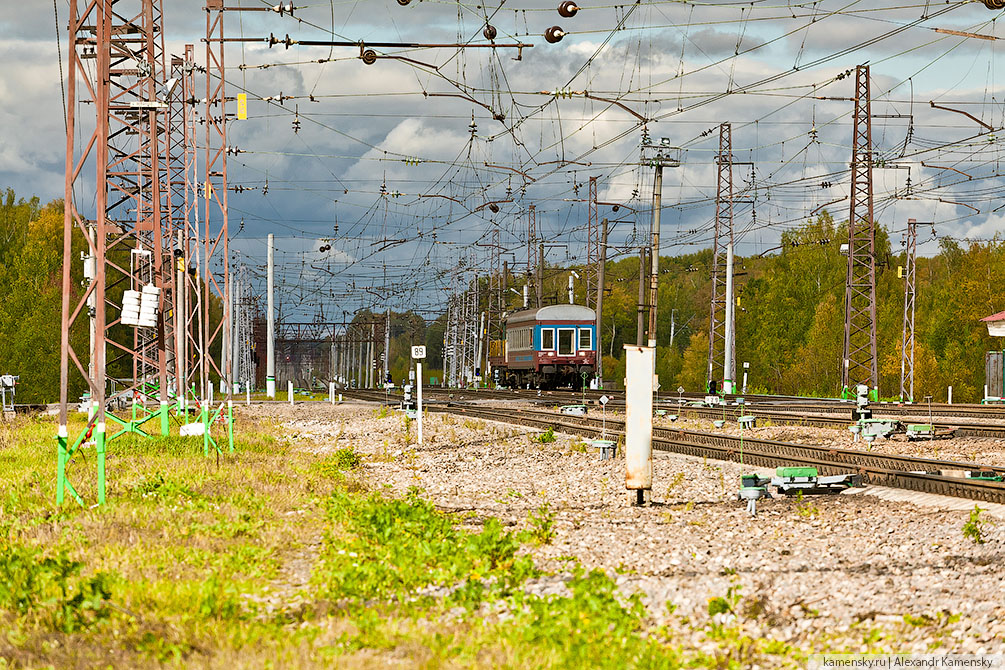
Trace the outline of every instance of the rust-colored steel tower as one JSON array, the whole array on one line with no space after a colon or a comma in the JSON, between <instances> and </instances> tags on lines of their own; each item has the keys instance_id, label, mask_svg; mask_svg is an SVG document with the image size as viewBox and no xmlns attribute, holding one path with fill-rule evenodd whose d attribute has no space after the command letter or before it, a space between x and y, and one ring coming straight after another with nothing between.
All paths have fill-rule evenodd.
<instances>
[{"instance_id":1,"label":"rust-colored steel tower","mask_svg":"<svg viewBox=\"0 0 1005 670\"><path fill-rule=\"evenodd\" d=\"M854 121L851 172L848 257L846 285L844 342L842 368L842 384L846 392L853 392L857 384L867 384L874 399L878 392L875 268L875 226L873 206L873 153L871 137L871 108L869 74L869 65L860 65L856 69Z\"/></svg>"},{"instance_id":2,"label":"rust-colored steel tower","mask_svg":"<svg viewBox=\"0 0 1005 670\"><path fill-rule=\"evenodd\" d=\"M724 369L726 350L735 351L735 346L726 347L727 328L726 323L726 316L728 296L726 290L727 258L727 248L733 241L733 209L734 199L733 176L733 159L731 139L731 123L720 123L719 132L719 150L715 159L717 166L717 189L712 258L708 369L707 381L715 380ZM735 363L732 359L729 366L731 370L735 368Z\"/></svg>"}]
</instances>

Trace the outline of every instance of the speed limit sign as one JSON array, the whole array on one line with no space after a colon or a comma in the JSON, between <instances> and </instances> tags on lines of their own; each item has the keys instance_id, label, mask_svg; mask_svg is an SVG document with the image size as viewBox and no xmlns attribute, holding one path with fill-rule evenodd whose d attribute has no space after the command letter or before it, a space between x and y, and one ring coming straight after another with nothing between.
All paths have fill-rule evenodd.
<instances>
[{"instance_id":1,"label":"speed limit sign","mask_svg":"<svg viewBox=\"0 0 1005 670\"><path fill-rule=\"evenodd\" d=\"M411 346L411 357L414 359L424 359L426 356L426 346Z\"/></svg>"}]
</instances>

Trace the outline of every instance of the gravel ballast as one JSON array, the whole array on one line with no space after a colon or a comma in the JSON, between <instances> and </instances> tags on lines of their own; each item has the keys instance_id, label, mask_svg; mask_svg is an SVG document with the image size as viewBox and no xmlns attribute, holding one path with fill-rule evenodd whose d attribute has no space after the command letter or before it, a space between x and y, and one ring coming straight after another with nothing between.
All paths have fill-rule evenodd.
<instances>
[{"instance_id":1,"label":"gravel ballast","mask_svg":"<svg viewBox=\"0 0 1005 670\"><path fill-rule=\"evenodd\" d=\"M625 592L642 591L655 625L666 625L698 648L711 644L700 631L708 621L708 599L738 593L737 613L746 634L776 639L804 650L859 651L868 648L904 652L994 653L1005 648L1005 521L989 518L983 528L985 543L977 544L962 535L970 513L884 500L862 494L763 500L754 519L736 499L742 465L666 454L656 456L651 504L630 507L624 486L624 457L603 461L576 436L557 435L555 443L534 442L538 430L431 412L424 421L425 445L415 445L416 427L397 412L381 417L374 404L346 403L335 406L305 403L295 407L279 404L243 408L239 411L276 420L294 446L322 455L350 445L363 456L362 480L372 488L389 487L396 495L418 486L441 510L462 515L470 525L493 515L512 527L526 528L529 515L546 503L555 514L555 540L532 551L540 567L556 575L537 580L528 588L545 593L561 591L561 575L570 557L614 575ZM849 447L851 438L836 430L780 426L746 431L751 437ZM999 443L983 440L939 445L938 459L971 460L975 448L981 462L1003 462ZM918 443L880 440L872 450L919 455ZM692 419L685 427L696 430L712 428Z\"/></svg>"}]
</instances>

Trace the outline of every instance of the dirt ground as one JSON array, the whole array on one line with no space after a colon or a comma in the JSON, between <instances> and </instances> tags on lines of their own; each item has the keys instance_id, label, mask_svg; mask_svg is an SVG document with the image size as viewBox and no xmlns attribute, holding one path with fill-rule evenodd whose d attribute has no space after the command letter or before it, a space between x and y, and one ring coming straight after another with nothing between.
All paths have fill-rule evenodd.
<instances>
[{"instance_id":1,"label":"dirt ground","mask_svg":"<svg viewBox=\"0 0 1005 670\"><path fill-rule=\"evenodd\" d=\"M888 640L891 651L985 653L1005 651L1005 521L988 518L982 528L984 544L977 544L962 534L968 513L887 501L861 494L761 501L757 518L751 518L736 497L742 465L661 454L654 460L654 486L650 505L635 508L627 503L623 458L604 461L577 436L558 435L550 444L533 440L538 430L431 412L424 421L424 445L416 445L416 425L394 410L385 416L374 404L351 402L333 406L325 403L242 407L240 413L273 418L284 427L286 440L319 455L350 446L363 455L363 479L372 487L400 494L416 486L442 510L463 515L471 525L491 515L514 527L525 527L531 514L545 506L555 515L553 542L532 550L539 565L555 575L537 580L531 587L545 593L563 589L561 572L570 557L614 575L625 592L640 590L656 623L674 627L708 618L709 598L734 598L750 633L809 648L855 651L867 641ZM1001 445L988 440L965 444L940 443L937 458L971 458L973 453L986 462L1002 462ZM846 437L825 429L769 427L753 431L758 436L826 444ZM879 440L872 449L916 454L922 445ZM707 428L692 420L688 429Z\"/></svg>"}]
</instances>

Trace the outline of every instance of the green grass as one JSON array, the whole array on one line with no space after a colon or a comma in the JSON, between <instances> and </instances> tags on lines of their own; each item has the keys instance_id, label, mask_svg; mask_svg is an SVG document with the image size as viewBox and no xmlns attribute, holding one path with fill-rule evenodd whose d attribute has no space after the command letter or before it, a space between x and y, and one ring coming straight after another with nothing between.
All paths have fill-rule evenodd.
<instances>
[{"instance_id":1,"label":"green grass","mask_svg":"<svg viewBox=\"0 0 1005 670\"><path fill-rule=\"evenodd\" d=\"M405 659L412 667L587 668L637 668L790 666L805 657L785 644L751 637L742 626L764 610L734 588L710 602L709 613L733 616L730 621L690 622L681 617L674 627L657 627L638 594L618 589L611 576L568 559L560 574L543 574L532 557L536 548L560 540L553 509L544 502L514 527L495 518L444 513L416 489L403 496L371 488L365 480L367 457L349 445L322 456L297 449L275 424L239 418L234 455L203 457L201 439L123 437L108 445L108 504L95 507L94 452L84 449L69 467L70 477L88 504L55 506L55 423L49 418L20 418L0 427L0 619L0 668L269 668L382 667ZM564 592L540 597L530 588L538 579L562 580ZM715 651L689 649L678 636L682 630L702 634ZM928 621L911 619L905 628L925 627ZM70 434L84 426L75 416Z\"/></svg>"}]
</instances>

